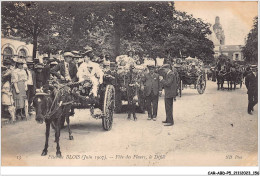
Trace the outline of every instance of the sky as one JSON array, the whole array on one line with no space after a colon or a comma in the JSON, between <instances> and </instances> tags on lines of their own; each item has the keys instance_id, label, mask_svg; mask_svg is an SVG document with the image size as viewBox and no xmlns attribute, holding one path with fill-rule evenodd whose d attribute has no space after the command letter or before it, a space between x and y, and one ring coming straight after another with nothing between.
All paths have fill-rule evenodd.
<instances>
[{"instance_id":1,"label":"sky","mask_svg":"<svg viewBox=\"0 0 260 176\"><path fill-rule=\"evenodd\" d=\"M220 17L220 24L221 24L225 34L225 45L244 45L245 38L251 29L253 25L253 18L258 15L258 6L257 1L175 1L175 6L176 10L184 11L188 13L188 14L192 14L195 18L201 18L205 22L211 23L213 25L215 22L215 17L218 16Z\"/></svg>"}]
</instances>

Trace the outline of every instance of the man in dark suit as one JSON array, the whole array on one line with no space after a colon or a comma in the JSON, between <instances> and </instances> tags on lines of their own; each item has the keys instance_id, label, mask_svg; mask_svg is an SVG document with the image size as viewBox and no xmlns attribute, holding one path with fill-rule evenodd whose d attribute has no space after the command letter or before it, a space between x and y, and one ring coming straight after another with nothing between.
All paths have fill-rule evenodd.
<instances>
[{"instance_id":1,"label":"man in dark suit","mask_svg":"<svg viewBox=\"0 0 260 176\"><path fill-rule=\"evenodd\" d=\"M75 56L70 52L65 52L64 54L64 58L65 62L62 62L57 65L51 69L51 74L55 75L58 78L64 81L64 80L69 82L70 81L74 82L77 81L77 68L75 64L72 60L72 58Z\"/></svg>"},{"instance_id":2,"label":"man in dark suit","mask_svg":"<svg viewBox=\"0 0 260 176\"><path fill-rule=\"evenodd\" d=\"M34 70L34 62L32 61L27 61L27 65L28 69L26 71L28 75L27 85L28 87L27 93L28 101L30 108L29 106L29 111L32 111L32 107L30 106L32 102L33 98L35 94L36 88L36 76Z\"/></svg>"},{"instance_id":3,"label":"man in dark suit","mask_svg":"<svg viewBox=\"0 0 260 176\"><path fill-rule=\"evenodd\" d=\"M142 82L143 86L141 87L143 90L145 95L147 112L148 112L148 120L154 119L152 120L156 121L157 115L158 105L159 91L161 91L160 85L159 74L155 73L155 66L153 65L148 65L149 73L145 74L143 78L142 77Z\"/></svg>"},{"instance_id":4,"label":"man in dark suit","mask_svg":"<svg viewBox=\"0 0 260 176\"><path fill-rule=\"evenodd\" d=\"M258 102L258 83L257 66L255 65L250 68L252 69L251 72L246 76L245 80L245 84L248 90L247 92L248 96L248 114L252 115L252 111L254 111L254 108L253 108Z\"/></svg>"},{"instance_id":5,"label":"man in dark suit","mask_svg":"<svg viewBox=\"0 0 260 176\"><path fill-rule=\"evenodd\" d=\"M166 123L165 126L171 126L174 124L173 115L173 100L176 96L176 90L177 86L176 81L176 76L175 76L173 71L170 69L170 65L169 64L165 64L160 68L162 68L163 78L162 80L161 78L161 83L164 89L165 93L165 105L166 117L166 121L163 121L163 123Z\"/></svg>"},{"instance_id":6,"label":"man in dark suit","mask_svg":"<svg viewBox=\"0 0 260 176\"><path fill-rule=\"evenodd\" d=\"M133 64L132 66L131 64L130 69L126 76L127 77L126 80L127 97L128 103L128 118L126 119L130 120L131 118L131 114L133 114L134 121L138 120L137 119L135 111L136 100L134 100L134 98L136 95L136 89L137 83L135 77L135 73L133 72L134 66Z\"/></svg>"},{"instance_id":7,"label":"man in dark suit","mask_svg":"<svg viewBox=\"0 0 260 176\"><path fill-rule=\"evenodd\" d=\"M63 81L70 82L76 82L78 80L77 77L77 72L78 70L76 65L73 61L72 58L75 56L70 52L65 52L64 54L64 58L65 62L62 62L57 65L51 69L51 74L55 75L55 76ZM70 115L73 116L75 114L73 105L71 108Z\"/></svg>"}]
</instances>

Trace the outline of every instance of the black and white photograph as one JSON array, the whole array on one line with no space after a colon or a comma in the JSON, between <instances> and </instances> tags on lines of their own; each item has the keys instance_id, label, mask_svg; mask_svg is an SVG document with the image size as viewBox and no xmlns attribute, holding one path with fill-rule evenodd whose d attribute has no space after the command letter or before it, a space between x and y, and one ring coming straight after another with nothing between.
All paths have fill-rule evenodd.
<instances>
[{"instance_id":1,"label":"black and white photograph","mask_svg":"<svg viewBox=\"0 0 260 176\"><path fill-rule=\"evenodd\" d=\"M258 1L253 1L1 1L1 166L158 166L258 166ZM259 175L259 170L255 170L251 175ZM219 174L209 170L208 175Z\"/></svg>"}]
</instances>

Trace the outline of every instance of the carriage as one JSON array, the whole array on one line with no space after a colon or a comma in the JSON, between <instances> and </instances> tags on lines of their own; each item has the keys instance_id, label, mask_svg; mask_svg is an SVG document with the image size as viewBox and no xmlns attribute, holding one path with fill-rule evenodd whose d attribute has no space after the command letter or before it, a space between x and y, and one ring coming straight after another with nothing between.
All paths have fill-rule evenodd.
<instances>
[{"instance_id":1,"label":"carriage","mask_svg":"<svg viewBox=\"0 0 260 176\"><path fill-rule=\"evenodd\" d=\"M178 74L177 75L176 81L177 83L177 91L179 96L180 96L181 98L183 89L188 87L189 86L191 88L197 89L197 90L199 94L203 94L206 88L206 75L204 69L197 69L197 72L195 73L190 73L187 68L185 68L182 66L175 66L176 69Z\"/></svg>"},{"instance_id":2,"label":"carriage","mask_svg":"<svg viewBox=\"0 0 260 176\"><path fill-rule=\"evenodd\" d=\"M99 95L95 98L89 94L93 86L90 80L86 80L82 82L80 82L72 83L68 85L71 89L71 92L73 96L73 100L72 107L78 109L90 109L90 113L92 117L98 119L102 119L102 123L103 129L108 131L112 128L113 120L113 116L115 104L115 90L113 83L115 78L111 75L105 74L103 77L103 83L99 85L98 94ZM101 112L95 113L94 109L96 108L102 111ZM64 118L62 118L62 122L60 123L62 123L66 122Z\"/></svg>"},{"instance_id":3,"label":"carriage","mask_svg":"<svg viewBox=\"0 0 260 176\"><path fill-rule=\"evenodd\" d=\"M127 101L128 100L127 93L127 85L129 77L130 70L129 69L129 62L125 64L127 65L121 64L120 66L121 61L116 62L119 64L117 68L116 78L115 85L115 92L116 90L115 99L115 112L121 112L123 101ZM145 98L143 90L141 90L141 79L145 71L145 68L141 65L132 64L135 65L135 66L133 70L133 76L134 82L137 84L133 87L135 88L135 92L134 101L137 102L138 106L140 111L143 112L145 111ZM123 60L127 57L123 55L118 58Z\"/></svg>"},{"instance_id":4,"label":"carriage","mask_svg":"<svg viewBox=\"0 0 260 176\"><path fill-rule=\"evenodd\" d=\"M97 119L102 119L102 125L104 129L108 131L112 128L114 108L115 98L115 89L111 82L113 82L115 78L113 76L105 74L103 77L103 83L99 85L98 93L97 91L98 96L93 96L93 92L91 92L93 89L93 82L90 78L80 82L65 83L61 81L54 78L49 81L50 85L50 89L48 93L42 91L38 91L35 96L33 102L36 112L36 121L40 123L45 122L46 126L45 139L45 146L42 152L41 156L46 156L48 152L48 145L50 130L51 125L55 131L55 142L57 143L56 152L56 157L61 157L60 144L59 146L60 131L66 120L69 134L69 140L73 140L72 133L70 127L70 119L69 119L72 108L86 109L90 109L91 116ZM95 113L94 108L100 109L100 113Z\"/></svg>"},{"instance_id":5,"label":"carriage","mask_svg":"<svg viewBox=\"0 0 260 176\"><path fill-rule=\"evenodd\" d=\"M224 62L219 62L217 66L217 69L216 74L217 80L218 90L221 89L223 90L224 88L223 86L226 81L228 87L227 88L228 90L232 90L234 86L234 91L236 88L238 84L241 89L243 82L243 71L239 65L229 62L228 62L224 60Z\"/></svg>"}]
</instances>

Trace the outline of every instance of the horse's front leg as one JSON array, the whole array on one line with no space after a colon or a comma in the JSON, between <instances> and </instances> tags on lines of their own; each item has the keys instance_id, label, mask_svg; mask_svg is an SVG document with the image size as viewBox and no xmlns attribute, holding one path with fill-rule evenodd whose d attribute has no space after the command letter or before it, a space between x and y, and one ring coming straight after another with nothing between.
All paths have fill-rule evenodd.
<instances>
[{"instance_id":1,"label":"horse's front leg","mask_svg":"<svg viewBox=\"0 0 260 176\"><path fill-rule=\"evenodd\" d=\"M73 140L73 136L71 135L72 133L70 127L70 121L69 117L70 119L69 111L66 111L66 112L65 116L68 129L69 135L69 140ZM69 107L69 109L70 109L70 108Z\"/></svg>"},{"instance_id":2,"label":"horse's front leg","mask_svg":"<svg viewBox=\"0 0 260 176\"><path fill-rule=\"evenodd\" d=\"M48 143L50 130L50 122L46 122L46 135L45 133L46 138L45 142L45 146L42 152L41 156L43 156L47 155L48 149L47 151L48 147Z\"/></svg>"},{"instance_id":3,"label":"horse's front leg","mask_svg":"<svg viewBox=\"0 0 260 176\"><path fill-rule=\"evenodd\" d=\"M55 140L57 144L56 151L56 157L61 158L62 157L60 149L59 141L60 133L60 128L61 130L60 125L61 117L59 117L56 121L55 136Z\"/></svg>"}]
</instances>

